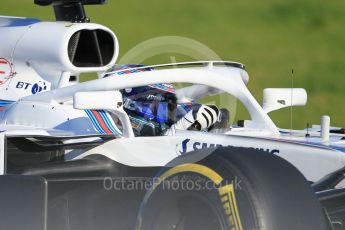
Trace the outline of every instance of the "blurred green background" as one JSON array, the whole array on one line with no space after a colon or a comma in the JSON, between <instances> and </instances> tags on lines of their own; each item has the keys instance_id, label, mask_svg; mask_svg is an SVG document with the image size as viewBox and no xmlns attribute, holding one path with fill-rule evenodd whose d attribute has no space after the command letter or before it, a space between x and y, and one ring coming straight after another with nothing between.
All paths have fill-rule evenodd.
<instances>
[{"instance_id":1,"label":"blurred green background","mask_svg":"<svg viewBox=\"0 0 345 230\"><path fill-rule=\"evenodd\" d=\"M269 87L291 87L291 68L295 69L294 86L306 88L308 93L308 103L306 107L294 107L294 128L304 128L307 123L318 124L321 116L325 114L330 115L332 125L345 126L343 116L345 109L342 103L345 98L344 90L345 82L345 13L345 0L322 1L318 0L217 0L213 1L181 0L168 1L158 0L144 1L124 0L110 0L108 5L87 7L87 15L95 22L106 25L117 34L120 44L120 57L137 44L152 38L162 36L178 36L190 38L205 44L223 59L241 62L245 64L250 76L249 88L261 104L263 89ZM1 0L0 9L0 15L10 15L36 17L45 20L54 20L52 7L40 7L33 5L33 0ZM281 127L290 127L290 109L284 109L270 114L273 120ZM147 64L171 62L171 56L178 61L186 61L189 57L171 53L158 55L147 60Z\"/></svg>"}]
</instances>

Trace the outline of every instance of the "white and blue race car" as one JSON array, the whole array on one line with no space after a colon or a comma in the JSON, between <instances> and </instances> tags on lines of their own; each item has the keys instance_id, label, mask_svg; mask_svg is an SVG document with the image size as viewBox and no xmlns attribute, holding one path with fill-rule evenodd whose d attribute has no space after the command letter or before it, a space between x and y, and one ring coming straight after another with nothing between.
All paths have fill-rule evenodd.
<instances>
[{"instance_id":1,"label":"white and blue race car","mask_svg":"<svg viewBox=\"0 0 345 230\"><path fill-rule=\"evenodd\" d=\"M280 129L273 122L267 113L285 107L306 105L307 95L305 89L265 89L262 107L247 89L249 78L244 65L235 62L213 61L188 62L149 66L131 65L115 69L119 46L115 34L104 26L91 23L85 15L83 4L99 4L105 1L77 0L35 0L36 5L54 5L57 22L44 22L34 19L0 16L0 49L0 175L1 229L228 229L344 229L345 223L343 178L345 163L345 138L344 129L330 126L328 117L324 115L320 126L315 125L307 130ZM173 94L175 106L172 120L181 118L196 105L217 105L221 114L212 125L200 130L175 130L167 134L171 124L168 103L156 95L150 100L156 102L160 117L150 117L154 111L142 101L138 102L129 101L124 95L144 86L153 86L156 90ZM250 118L234 122L236 104L241 104L246 110ZM100 79L79 83L78 79L81 73L100 73ZM140 111L146 115L145 122L130 114L129 107L140 104ZM137 187L144 184L149 184L148 188Z\"/></svg>"}]
</instances>

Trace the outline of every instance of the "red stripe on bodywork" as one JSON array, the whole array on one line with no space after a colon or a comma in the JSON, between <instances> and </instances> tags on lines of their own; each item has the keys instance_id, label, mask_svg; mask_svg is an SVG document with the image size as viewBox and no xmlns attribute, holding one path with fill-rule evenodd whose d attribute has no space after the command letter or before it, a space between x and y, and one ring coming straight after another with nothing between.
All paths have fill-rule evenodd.
<instances>
[{"instance_id":1,"label":"red stripe on bodywork","mask_svg":"<svg viewBox=\"0 0 345 230\"><path fill-rule=\"evenodd\" d=\"M6 61L0 60L0 64L8 64L8 62Z\"/></svg>"},{"instance_id":2,"label":"red stripe on bodywork","mask_svg":"<svg viewBox=\"0 0 345 230\"><path fill-rule=\"evenodd\" d=\"M112 134L112 133L108 128L102 118L98 112L99 111L92 110L92 112L101 126L107 134Z\"/></svg>"},{"instance_id":3,"label":"red stripe on bodywork","mask_svg":"<svg viewBox=\"0 0 345 230\"><path fill-rule=\"evenodd\" d=\"M0 71L0 74L5 74L5 71Z\"/></svg>"}]
</instances>

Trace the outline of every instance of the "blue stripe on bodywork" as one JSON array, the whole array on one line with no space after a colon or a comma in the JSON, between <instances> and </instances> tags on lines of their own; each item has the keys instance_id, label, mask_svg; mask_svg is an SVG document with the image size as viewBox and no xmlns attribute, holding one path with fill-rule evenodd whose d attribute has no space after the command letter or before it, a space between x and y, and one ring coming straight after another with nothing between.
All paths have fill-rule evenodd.
<instances>
[{"instance_id":1,"label":"blue stripe on bodywork","mask_svg":"<svg viewBox=\"0 0 345 230\"><path fill-rule=\"evenodd\" d=\"M331 148L345 153L345 147L334 146L330 146Z\"/></svg>"},{"instance_id":2,"label":"blue stripe on bodywork","mask_svg":"<svg viewBox=\"0 0 345 230\"><path fill-rule=\"evenodd\" d=\"M85 110L85 111L90 119L92 123L99 133L103 134L107 134L106 133L101 127L98 123L97 119L94 117L93 113L89 110Z\"/></svg>"},{"instance_id":3,"label":"blue stripe on bodywork","mask_svg":"<svg viewBox=\"0 0 345 230\"><path fill-rule=\"evenodd\" d=\"M283 142L287 143L296 144L302 145L315 147L317 148L321 148L325 149L338 151L343 152L345 153L345 147L343 147L335 145L326 145L318 142L312 141L303 141L295 140L283 139L277 138L279 139L271 138L262 138L265 139L275 141Z\"/></svg>"},{"instance_id":4,"label":"blue stripe on bodywork","mask_svg":"<svg viewBox=\"0 0 345 230\"><path fill-rule=\"evenodd\" d=\"M97 111L101 117L107 127L113 134L117 135L121 135L121 133L118 129L114 127L109 118L104 110L97 110ZM105 130L102 128L97 119L94 115L91 110L85 110L85 111L90 119L92 123L97 130L99 132L102 134L107 134Z\"/></svg>"},{"instance_id":5,"label":"blue stripe on bodywork","mask_svg":"<svg viewBox=\"0 0 345 230\"><path fill-rule=\"evenodd\" d=\"M112 124L108 116L107 117L107 113L103 110L100 110L99 113L103 119L109 130L113 132L114 134L118 134L119 135L120 133Z\"/></svg>"},{"instance_id":6,"label":"blue stripe on bodywork","mask_svg":"<svg viewBox=\"0 0 345 230\"><path fill-rule=\"evenodd\" d=\"M5 107L13 103L14 103L14 101L4 100L0 100L0 107Z\"/></svg>"},{"instance_id":7,"label":"blue stripe on bodywork","mask_svg":"<svg viewBox=\"0 0 345 230\"><path fill-rule=\"evenodd\" d=\"M6 17L0 17L0 26L7 27L14 27L23 26L27 26L40 22L40 20L32 18L24 18Z\"/></svg>"}]
</instances>

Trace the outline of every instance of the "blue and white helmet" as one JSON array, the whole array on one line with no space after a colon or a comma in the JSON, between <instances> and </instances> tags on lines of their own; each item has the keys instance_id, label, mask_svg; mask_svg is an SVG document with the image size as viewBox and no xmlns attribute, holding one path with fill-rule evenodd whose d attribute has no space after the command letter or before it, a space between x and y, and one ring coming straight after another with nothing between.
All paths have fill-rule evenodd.
<instances>
[{"instance_id":1,"label":"blue and white helmet","mask_svg":"<svg viewBox=\"0 0 345 230\"><path fill-rule=\"evenodd\" d=\"M159 135L171 126L175 121L175 112L177 105L177 100L174 87L170 84L155 84L132 88L128 88L121 90L124 100L124 107L130 118L135 134L142 136ZM141 68L146 66L144 65L133 64L129 65L114 66L104 77L114 77L134 73L155 70L152 68Z\"/></svg>"}]
</instances>

